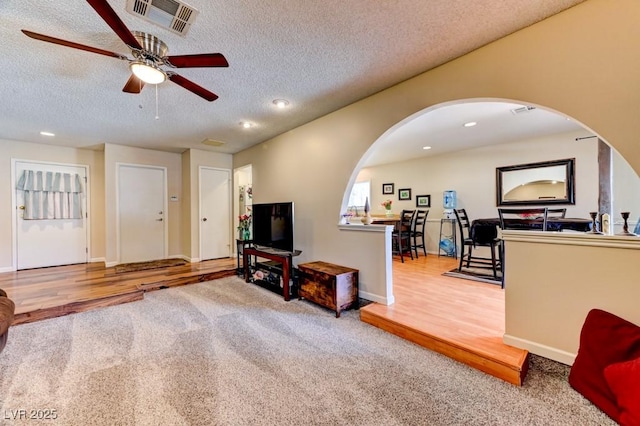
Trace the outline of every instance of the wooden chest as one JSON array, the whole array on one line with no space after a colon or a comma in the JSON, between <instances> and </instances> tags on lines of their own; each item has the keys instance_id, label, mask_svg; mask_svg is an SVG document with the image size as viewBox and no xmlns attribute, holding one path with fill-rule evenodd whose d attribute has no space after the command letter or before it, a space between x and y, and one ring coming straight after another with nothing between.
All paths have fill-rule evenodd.
<instances>
[{"instance_id":1,"label":"wooden chest","mask_svg":"<svg viewBox=\"0 0 640 426\"><path fill-rule=\"evenodd\" d=\"M304 298L332 310L336 311L336 317L339 318L341 311L351 308L358 309L359 305L358 292L358 270L342 266L320 261L298 264L299 274L299 299Z\"/></svg>"}]
</instances>

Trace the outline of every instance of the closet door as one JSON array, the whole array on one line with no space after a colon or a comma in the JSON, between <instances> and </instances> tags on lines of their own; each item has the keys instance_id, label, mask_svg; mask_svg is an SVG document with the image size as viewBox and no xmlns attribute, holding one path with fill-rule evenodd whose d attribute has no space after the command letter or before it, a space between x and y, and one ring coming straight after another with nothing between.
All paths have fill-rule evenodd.
<instances>
[{"instance_id":1,"label":"closet door","mask_svg":"<svg viewBox=\"0 0 640 426\"><path fill-rule=\"evenodd\" d=\"M16 239L16 266L17 270L82 263L88 262L87 192L87 166L64 165L49 163L39 163L16 160L14 166L15 177ZM54 182L59 186L54 188Z\"/></svg>"},{"instance_id":2,"label":"closet door","mask_svg":"<svg viewBox=\"0 0 640 426\"><path fill-rule=\"evenodd\" d=\"M167 258L167 225L166 168L160 167L118 164L118 211L119 233L119 261L123 263L157 260Z\"/></svg>"},{"instance_id":3,"label":"closet door","mask_svg":"<svg viewBox=\"0 0 640 426\"><path fill-rule=\"evenodd\" d=\"M200 205L200 260L205 260L229 257L231 253L231 245L230 228L232 223L231 218L231 172L228 170L200 167L199 171Z\"/></svg>"}]
</instances>

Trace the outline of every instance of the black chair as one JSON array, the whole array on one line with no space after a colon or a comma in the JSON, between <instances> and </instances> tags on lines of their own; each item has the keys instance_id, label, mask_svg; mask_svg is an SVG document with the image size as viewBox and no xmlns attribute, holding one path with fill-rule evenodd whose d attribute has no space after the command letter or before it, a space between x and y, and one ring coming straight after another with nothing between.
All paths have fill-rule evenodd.
<instances>
[{"instance_id":1,"label":"black chair","mask_svg":"<svg viewBox=\"0 0 640 426\"><path fill-rule=\"evenodd\" d=\"M550 220L554 219L564 219L566 215L566 208L547 208L547 228L546 230L550 231L554 231L563 232L563 226L557 223L550 223Z\"/></svg>"},{"instance_id":2,"label":"black chair","mask_svg":"<svg viewBox=\"0 0 640 426\"><path fill-rule=\"evenodd\" d=\"M418 258L418 248L422 248L426 258L427 255L425 237L425 228L429 211L430 210L417 210L413 218L410 231L411 241L411 250L415 251L416 258ZM420 243L417 241L420 240Z\"/></svg>"},{"instance_id":3,"label":"black chair","mask_svg":"<svg viewBox=\"0 0 640 426\"><path fill-rule=\"evenodd\" d=\"M566 208L548 208L547 211L547 217L561 218L565 218L566 214Z\"/></svg>"},{"instance_id":4,"label":"black chair","mask_svg":"<svg viewBox=\"0 0 640 426\"><path fill-rule=\"evenodd\" d=\"M501 229L522 230L538 230L547 231L548 208L498 208ZM539 221L539 226L537 225Z\"/></svg>"},{"instance_id":5,"label":"black chair","mask_svg":"<svg viewBox=\"0 0 640 426\"><path fill-rule=\"evenodd\" d=\"M547 231L548 208L498 208L498 210L500 221L500 228L503 230L538 230ZM506 256L504 249L504 245L501 245L501 250L500 255L503 263ZM504 269L503 271L503 286L504 288Z\"/></svg>"},{"instance_id":6,"label":"black chair","mask_svg":"<svg viewBox=\"0 0 640 426\"><path fill-rule=\"evenodd\" d=\"M393 245L392 254L399 254L403 264L404 262L404 253L408 250L412 260L413 260L413 255L411 249L411 226L415 212L415 210L402 210L400 214L400 221L397 222L392 234Z\"/></svg>"},{"instance_id":7,"label":"black chair","mask_svg":"<svg viewBox=\"0 0 640 426\"><path fill-rule=\"evenodd\" d=\"M501 251L499 248L500 240L496 238L492 238L487 240L475 238L471 229L471 223L465 209L454 209L454 211L460 231L461 249L458 271L462 271L463 266L491 270L495 279L498 279L498 273L501 269ZM491 258L473 255L473 250L477 247L488 247L490 250Z\"/></svg>"}]
</instances>

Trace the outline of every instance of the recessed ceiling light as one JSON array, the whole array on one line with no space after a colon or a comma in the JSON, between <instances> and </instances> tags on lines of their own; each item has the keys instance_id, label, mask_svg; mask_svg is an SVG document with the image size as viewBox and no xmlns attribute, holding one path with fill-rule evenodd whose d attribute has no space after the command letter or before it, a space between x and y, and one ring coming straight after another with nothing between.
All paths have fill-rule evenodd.
<instances>
[{"instance_id":1,"label":"recessed ceiling light","mask_svg":"<svg viewBox=\"0 0 640 426\"><path fill-rule=\"evenodd\" d=\"M274 101L273 99L273 104L277 107L281 109L286 107L289 105L289 101L288 101L284 99L275 99Z\"/></svg>"},{"instance_id":2,"label":"recessed ceiling light","mask_svg":"<svg viewBox=\"0 0 640 426\"><path fill-rule=\"evenodd\" d=\"M41 131L40 134L44 136L48 136L51 137L55 136L55 134L50 132L45 131Z\"/></svg>"},{"instance_id":3,"label":"recessed ceiling light","mask_svg":"<svg viewBox=\"0 0 640 426\"><path fill-rule=\"evenodd\" d=\"M429 150L433 147L429 146L425 146L421 149L425 150Z\"/></svg>"},{"instance_id":4,"label":"recessed ceiling light","mask_svg":"<svg viewBox=\"0 0 640 426\"><path fill-rule=\"evenodd\" d=\"M243 121L239 123L243 128L247 129L253 127L253 124L247 121Z\"/></svg>"},{"instance_id":5,"label":"recessed ceiling light","mask_svg":"<svg viewBox=\"0 0 640 426\"><path fill-rule=\"evenodd\" d=\"M473 122L470 122L464 123L464 127L472 127L477 125L477 122L471 121Z\"/></svg>"}]
</instances>

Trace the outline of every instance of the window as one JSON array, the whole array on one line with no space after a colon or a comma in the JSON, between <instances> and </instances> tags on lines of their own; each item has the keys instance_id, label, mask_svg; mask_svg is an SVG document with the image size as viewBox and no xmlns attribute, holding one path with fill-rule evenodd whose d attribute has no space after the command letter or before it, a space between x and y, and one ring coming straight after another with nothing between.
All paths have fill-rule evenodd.
<instances>
[{"instance_id":1,"label":"window","mask_svg":"<svg viewBox=\"0 0 640 426\"><path fill-rule=\"evenodd\" d=\"M366 181L362 182L358 182L354 183L349 199L348 207L356 207L360 210L364 209L365 201L368 197L370 200L370 181Z\"/></svg>"}]
</instances>

